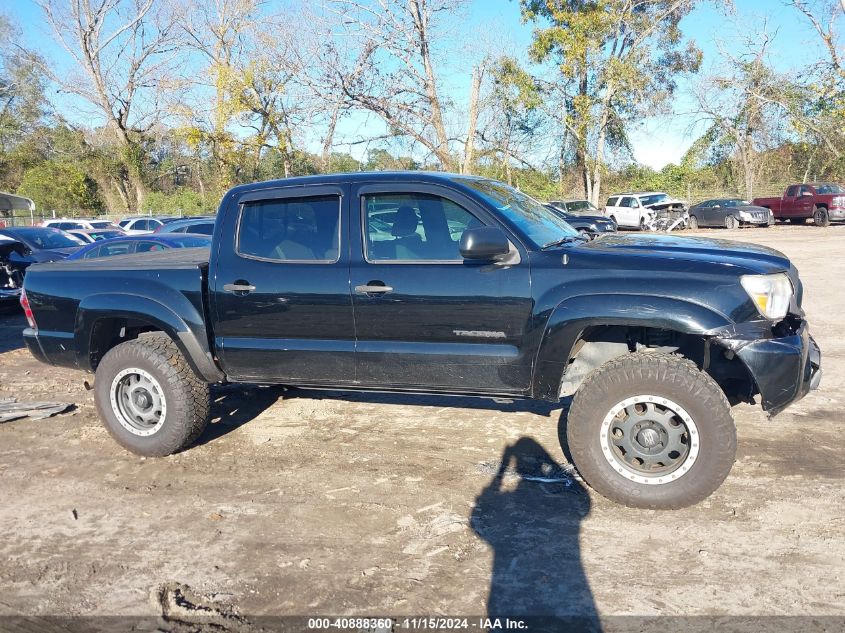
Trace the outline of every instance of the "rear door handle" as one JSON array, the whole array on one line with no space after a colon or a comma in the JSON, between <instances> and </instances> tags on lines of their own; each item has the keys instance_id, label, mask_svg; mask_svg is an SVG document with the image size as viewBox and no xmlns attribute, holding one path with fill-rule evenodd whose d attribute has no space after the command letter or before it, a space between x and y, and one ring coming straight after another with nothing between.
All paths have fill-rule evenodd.
<instances>
[{"instance_id":1,"label":"rear door handle","mask_svg":"<svg viewBox=\"0 0 845 633\"><path fill-rule=\"evenodd\" d=\"M356 293L361 294L384 294L392 292L393 290L392 286L382 285L360 285L355 287Z\"/></svg>"},{"instance_id":2,"label":"rear door handle","mask_svg":"<svg viewBox=\"0 0 845 633\"><path fill-rule=\"evenodd\" d=\"M241 284L236 283L232 284L225 284L222 289L227 292L239 293L240 292L244 293L248 293L255 290L257 288L253 285L249 284Z\"/></svg>"}]
</instances>

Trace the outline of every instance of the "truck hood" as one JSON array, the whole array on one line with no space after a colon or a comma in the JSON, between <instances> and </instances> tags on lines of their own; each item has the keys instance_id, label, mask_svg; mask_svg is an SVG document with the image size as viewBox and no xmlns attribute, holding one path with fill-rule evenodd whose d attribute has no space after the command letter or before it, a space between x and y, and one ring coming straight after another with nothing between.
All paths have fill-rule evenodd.
<instances>
[{"instance_id":1,"label":"truck hood","mask_svg":"<svg viewBox=\"0 0 845 633\"><path fill-rule=\"evenodd\" d=\"M597 254L614 254L668 260L726 265L744 269L740 274L746 272L763 274L790 270L790 262L787 257L778 251L764 246L719 239L696 237L683 237L667 235L626 235L614 234L582 245L577 248Z\"/></svg>"}]
</instances>

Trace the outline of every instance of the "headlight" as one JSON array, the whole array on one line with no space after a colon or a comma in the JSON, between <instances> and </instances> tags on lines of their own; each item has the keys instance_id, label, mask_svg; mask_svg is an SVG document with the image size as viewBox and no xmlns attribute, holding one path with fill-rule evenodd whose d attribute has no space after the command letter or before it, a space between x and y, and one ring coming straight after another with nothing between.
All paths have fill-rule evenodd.
<instances>
[{"instance_id":1,"label":"headlight","mask_svg":"<svg viewBox=\"0 0 845 633\"><path fill-rule=\"evenodd\" d=\"M740 218L745 219L752 219L753 217L751 213L746 211L740 211L739 216L740 214Z\"/></svg>"},{"instance_id":2,"label":"headlight","mask_svg":"<svg viewBox=\"0 0 845 633\"><path fill-rule=\"evenodd\" d=\"M741 284L763 316L772 320L782 319L787 313L793 291L792 285L786 273L778 273L767 275L746 275L741 277Z\"/></svg>"},{"instance_id":3,"label":"headlight","mask_svg":"<svg viewBox=\"0 0 845 633\"><path fill-rule=\"evenodd\" d=\"M845 206L845 196L837 196L832 199L832 204L836 206Z\"/></svg>"}]
</instances>

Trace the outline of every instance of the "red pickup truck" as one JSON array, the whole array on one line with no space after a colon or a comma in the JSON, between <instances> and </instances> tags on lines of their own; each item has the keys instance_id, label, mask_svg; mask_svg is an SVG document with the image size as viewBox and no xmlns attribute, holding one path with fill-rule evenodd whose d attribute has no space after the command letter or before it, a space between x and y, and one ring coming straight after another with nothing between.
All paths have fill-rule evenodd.
<instances>
[{"instance_id":1,"label":"red pickup truck","mask_svg":"<svg viewBox=\"0 0 845 633\"><path fill-rule=\"evenodd\" d=\"M753 205L769 208L777 220L788 220L792 222L804 223L807 218L813 218L815 226L828 226L832 220L845 220L845 186L835 183L807 183L788 186L782 197L756 198L752 201Z\"/></svg>"}]
</instances>

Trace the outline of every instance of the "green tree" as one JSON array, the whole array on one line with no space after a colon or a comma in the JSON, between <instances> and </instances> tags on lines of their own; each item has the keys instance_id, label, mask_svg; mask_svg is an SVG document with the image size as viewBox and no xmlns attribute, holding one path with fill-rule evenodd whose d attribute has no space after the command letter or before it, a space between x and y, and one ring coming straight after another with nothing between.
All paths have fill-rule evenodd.
<instances>
[{"instance_id":1,"label":"green tree","mask_svg":"<svg viewBox=\"0 0 845 633\"><path fill-rule=\"evenodd\" d=\"M531 53L535 61L555 63L558 77L546 85L551 107L549 111L560 127L564 138L574 147L574 164L581 175L585 196L597 205L600 198L606 151L614 147L627 147L627 132L630 126L644 115L652 114L669 100L676 88L676 78L680 73L698 71L702 55L694 45L683 41L680 22L695 6L697 0L568 0L553 2L542 0L520 0L523 19L540 25L535 29Z\"/></svg>"},{"instance_id":2,"label":"green tree","mask_svg":"<svg viewBox=\"0 0 845 633\"><path fill-rule=\"evenodd\" d=\"M99 212L102 208L102 204L98 196L96 183L85 174L76 164L64 161L54 161L50 160L29 169L25 172L17 193L33 200L41 211L74 212Z\"/></svg>"}]
</instances>

